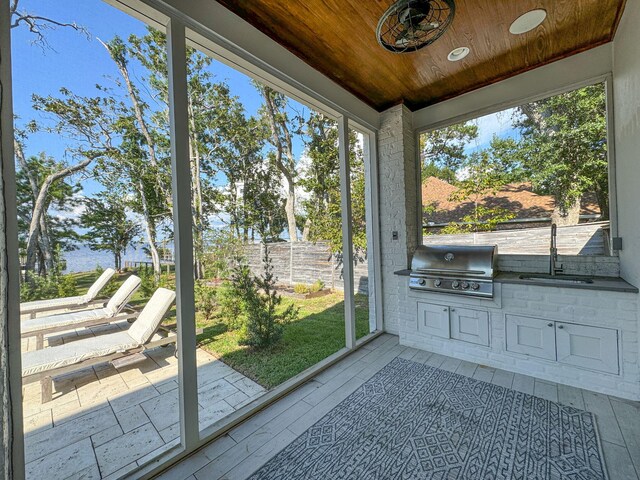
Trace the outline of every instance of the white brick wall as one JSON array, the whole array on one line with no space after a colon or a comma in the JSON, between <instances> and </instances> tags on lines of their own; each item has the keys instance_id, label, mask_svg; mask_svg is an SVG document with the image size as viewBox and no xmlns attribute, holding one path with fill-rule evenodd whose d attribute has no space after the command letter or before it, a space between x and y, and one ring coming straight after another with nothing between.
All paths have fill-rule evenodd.
<instances>
[{"instance_id":1,"label":"white brick wall","mask_svg":"<svg viewBox=\"0 0 640 480\"><path fill-rule=\"evenodd\" d=\"M418 232L417 171L414 133L411 120L412 113L405 107L400 105L388 110L381 115L381 125L378 136L380 205L381 263L385 330L391 333L398 333L398 312L404 301L404 295L398 290L407 279L400 279L392 272L408 268L410 256L417 245ZM392 231L398 231L398 240L392 240Z\"/></svg>"},{"instance_id":2,"label":"white brick wall","mask_svg":"<svg viewBox=\"0 0 640 480\"><path fill-rule=\"evenodd\" d=\"M408 291L408 286L400 290L405 292L404 303L399 310L399 327L401 344L423 349L486 365L578 387L636 400L640 400L640 379L638 339L638 295L630 293L572 289L524 285L503 284L498 291L498 298L491 300L462 298L443 294ZM505 314L511 314L616 329L619 336L620 360L620 375L602 373L518 354L506 351ZM419 333L417 327L417 304L421 301L486 310L490 315L490 347L484 347L454 340L448 340ZM401 277L406 285L407 277Z\"/></svg>"}]
</instances>

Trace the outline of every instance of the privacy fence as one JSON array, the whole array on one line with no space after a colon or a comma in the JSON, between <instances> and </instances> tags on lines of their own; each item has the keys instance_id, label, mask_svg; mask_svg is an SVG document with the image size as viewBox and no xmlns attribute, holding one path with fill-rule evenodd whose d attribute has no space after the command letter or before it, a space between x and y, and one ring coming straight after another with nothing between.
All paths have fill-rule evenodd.
<instances>
[{"instance_id":1,"label":"privacy fence","mask_svg":"<svg viewBox=\"0 0 640 480\"><path fill-rule=\"evenodd\" d=\"M323 282L327 288L344 290L343 268L341 255L332 253L327 244L320 242L281 242L266 244L272 260L275 275L279 283L288 285L303 284L311 284L319 280ZM355 289L357 293L368 294L368 267L366 255L358 255L355 264L354 271ZM246 261L255 275L263 273L262 260L263 250L266 246L262 244L250 244L245 247Z\"/></svg>"},{"instance_id":2,"label":"privacy fence","mask_svg":"<svg viewBox=\"0 0 640 480\"><path fill-rule=\"evenodd\" d=\"M545 255L549 253L550 243L550 227L530 228L515 230L503 230L491 232L483 232L463 234L427 235L423 236L423 245L440 245L444 244L455 245L498 245L498 253L505 254ZM559 255L576 255L599 256L608 254L608 244L609 222L595 222L557 228L557 244Z\"/></svg>"}]
</instances>

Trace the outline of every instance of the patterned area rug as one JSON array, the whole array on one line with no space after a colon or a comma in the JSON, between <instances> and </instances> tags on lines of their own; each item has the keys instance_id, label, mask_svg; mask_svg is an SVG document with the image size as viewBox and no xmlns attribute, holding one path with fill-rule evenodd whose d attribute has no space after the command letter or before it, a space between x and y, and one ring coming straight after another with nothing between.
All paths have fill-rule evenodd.
<instances>
[{"instance_id":1,"label":"patterned area rug","mask_svg":"<svg viewBox=\"0 0 640 480\"><path fill-rule=\"evenodd\" d=\"M491 384L407 360L396 358L250 477L254 480L341 479L367 480L414 479L452 480L503 479L544 480L548 479L601 480L607 478L594 416L590 413Z\"/></svg>"}]
</instances>

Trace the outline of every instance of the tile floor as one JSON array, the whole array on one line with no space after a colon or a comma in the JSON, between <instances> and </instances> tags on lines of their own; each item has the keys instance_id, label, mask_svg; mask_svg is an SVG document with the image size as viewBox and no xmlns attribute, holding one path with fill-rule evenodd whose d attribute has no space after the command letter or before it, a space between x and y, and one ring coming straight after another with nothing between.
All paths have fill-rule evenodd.
<instances>
[{"instance_id":1,"label":"tile floor","mask_svg":"<svg viewBox=\"0 0 640 480\"><path fill-rule=\"evenodd\" d=\"M44 478L80 478L85 479L118 478L177 443L179 436L177 364L173 347L160 347L137 357L138 361L125 367L119 368L106 364L54 378L54 393L52 402L40 404L40 383L23 386L23 401L27 480L38 480ZM197 349L200 426L206 427L266 392L262 387L202 350ZM55 334L47 339L46 345L55 345L114 329L127 327L127 323ZM34 339L24 339L23 350L35 348Z\"/></svg>"},{"instance_id":2,"label":"tile floor","mask_svg":"<svg viewBox=\"0 0 640 480\"><path fill-rule=\"evenodd\" d=\"M398 336L383 335L322 373L301 387L173 467L158 477L164 480L212 480L216 479L237 480L245 479L344 399L395 357L398 356L444 369L590 411L596 414L605 457L611 480L638 480L640 471L640 403L553 383L537 380L531 377L492 368L398 345Z\"/></svg>"}]
</instances>

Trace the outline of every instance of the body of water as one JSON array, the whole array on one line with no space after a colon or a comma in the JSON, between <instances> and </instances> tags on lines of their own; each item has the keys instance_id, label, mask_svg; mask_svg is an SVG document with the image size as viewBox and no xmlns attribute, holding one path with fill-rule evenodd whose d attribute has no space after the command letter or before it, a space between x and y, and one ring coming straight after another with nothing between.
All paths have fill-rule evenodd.
<instances>
[{"instance_id":1,"label":"body of water","mask_svg":"<svg viewBox=\"0 0 640 480\"><path fill-rule=\"evenodd\" d=\"M99 266L104 269L114 266L114 258L112 254L108 252L91 250L88 246L80 246L78 249L71 252L66 252L63 254L66 261L66 266L64 273L84 272L94 270ZM151 261L141 248L138 249L130 247L123 256L123 267L125 261Z\"/></svg>"}]
</instances>

